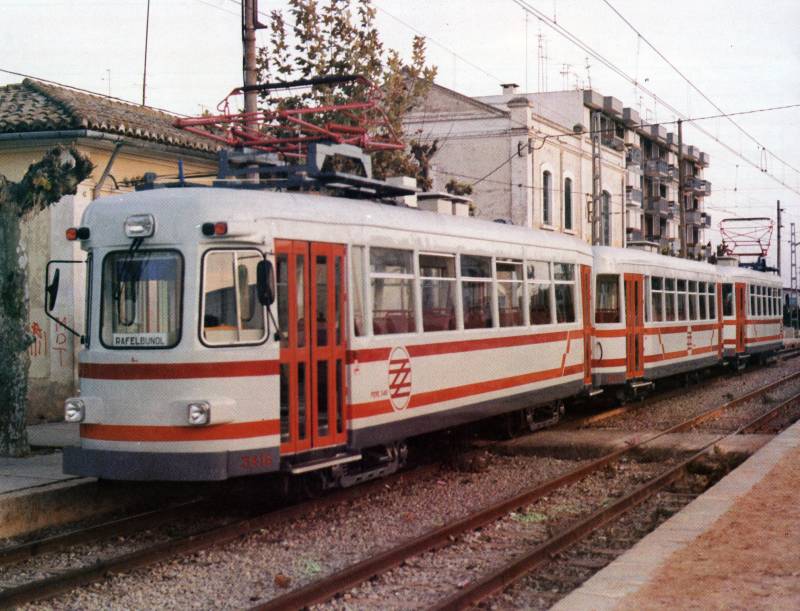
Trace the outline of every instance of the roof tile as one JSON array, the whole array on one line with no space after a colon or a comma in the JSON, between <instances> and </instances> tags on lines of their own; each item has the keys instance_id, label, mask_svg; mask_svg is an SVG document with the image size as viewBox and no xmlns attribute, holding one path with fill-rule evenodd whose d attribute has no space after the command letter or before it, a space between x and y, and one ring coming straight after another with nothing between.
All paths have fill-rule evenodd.
<instances>
[{"instance_id":1,"label":"roof tile","mask_svg":"<svg viewBox=\"0 0 800 611\"><path fill-rule=\"evenodd\" d=\"M0 87L0 133L17 133L64 130L85 128L158 142L166 142L178 146L198 150L215 151L219 145L213 140L181 130L173 125L177 116L150 108L44 83L30 79L26 79L21 83Z\"/></svg>"}]
</instances>

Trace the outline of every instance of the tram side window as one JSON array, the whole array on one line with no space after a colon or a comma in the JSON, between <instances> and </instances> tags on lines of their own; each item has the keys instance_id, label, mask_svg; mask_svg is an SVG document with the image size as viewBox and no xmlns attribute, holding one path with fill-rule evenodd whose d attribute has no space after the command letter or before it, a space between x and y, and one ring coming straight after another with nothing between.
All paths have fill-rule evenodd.
<instances>
[{"instance_id":1,"label":"tram side window","mask_svg":"<svg viewBox=\"0 0 800 611\"><path fill-rule=\"evenodd\" d=\"M713 282L709 282L707 287L708 289L708 302L709 318L712 320L717 320L716 293L716 286Z\"/></svg>"},{"instance_id":2,"label":"tram side window","mask_svg":"<svg viewBox=\"0 0 800 611\"><path fill-rule=\"evenodd\" d=\"M766 305L766 287L760 286L759 288L761 305L760 312L760 316L767 316Z\"/></svg>"},{"instance_id":3,"label":"tram side window","mask_svg":"<svg viewBox=\"0 0 800 611\"><path fill-rule=\"evenodd\" d=\"M375 247L370 247L370 282L372 293L372 314L373 334L379 335L415 332L414 301L414 280L412 251Z\"/></svg>"},{"instance_id":4,"label":"tram side window","mask_svg":"<svg viewBox=\"0 0 800 611\"><path fill-rule=\"evenodd\" d=\"M209 252L204 259L202 336L206 343L216 345L261 343L266 337L265 310L257 298L257 264L264 259L262 254L255 250L226 250ZM278 285L283 278L279 269Z\"/></svg>"},{"instance_id":5,"label":"tram side window","mask_svg":"<svg viewBox=\"0 0 800 611\"><path fill-rule=\"evenodd\" d=\"M677 319L681 321L687 321L687 307L686 303L687 297L687 281L684 279L679 279L677 282Z\"/></svg>"},{"instance_id":6,"label":"tram side window","mask_svg":"<svg viewBox=\"0 0 800 611\"><path fill-rule=\"evenodd\" d=\"M461 255L460 259L461 269L461 284L463 307L463 320L465 329L484 328L494 327L492 311L492 261L490 257L485 257L469 255Z\"/></svg>"},{"instance_id":7,"label":"tram side window","mask_svg":"<svg viewBox=\"0 0 800 611\"><path fill-rule=\"evenodd\" d=\"M757 308L756 303L756 299L755 286L750 284L749 288L750 302L750 309L749 313L752 317L756 316Z\"/></svg>"},{"instance_id":8,"label":"tram side window","mask_svg":"<svg viewBox=\"0 0 800 611\"><path fill-rule=\"evenodd\" d=\"M659 277L652 277L651 280L652 320L655 322L660 322L664 320L663 299L663 278Z\"/></svg>"},{"instance_id":9,"label":"tram side window","mask_svg":"<svg viewBox=\"0 0 800 611\"><path fill-rule=\"evenodd\" d=\"M733 285L725 282L722 286L723 315L725 317L732 317L734 314L734 294Z\"/></svg>"},{"instance_id":10,"label":"tram side window","mask_svg":"<svg viewBox=\"0 0 800 611\"><path fill-rule=\"evenodd\" d=\"M675 296L675 285L676 287L675 279L671 278L665 278L664 283L664 294L665 316L665 321L676 321Z\"/></svg>"},{"instance_id":11,"label":"tram side window","mask_svg":"<svg viewBox=\"0 0 800 611\"><path fill-rule=\"evenodd\" d=\"M688 284L689 313L689 320L698 320L698 312L697 299L698 285L697 281L689 281Z\"/></svg>"},{"instance_id":12,"label":"tram side window","mask_svg":"<svg viewBox=\"0 0 800 611\"><path fill-rule=\"evenodd\" d=\"M529 312L531 325L543 325L552 323L551 294L551 284L549 263L542 261L527 261L527 279L529 298Z\"/></svg>"},{"instance_id":13,"label":"tram side window","mask_svg":"<svg viewBox=\"0 0 800 611\"><path fill-rule=\"evenodd\" d=\"M708 313L707 306L707 293L706 282L698 282L699 319L704 320L708 318L707 313Z\"/></svg>"},{"instance_id":14,"label":"tram side window","mask_svg":"<svg viewBox=\"0 0 800 611\"><path fill-rule=\"evenodd\" d=\"M501 327L519 326L524 324L523 311L523 288L522 261L510 259L497 259L495 263L497 284L497 290L499 323Z\"/></svg>"},{"instance_id":15,"label":"tram side window","mask_svg":"<svg viewBox=\"0 0 800 611\"><path fill-rule=\"evenodd\" d=\"M365 313L364 286L364 246L351 246L350 251L351 269L352 275L351 288L350 293L353 306L353 331L356 336L363 336L366 334Z\"/></svg>"},{"instance_id":16,"label":"tram side window","mask_svg":"<svg viewBox=\"0 0 800 611\"><path fill-rule=\"evenodd\" d=\"M428 332L450 330L456 329L456 286L455 255L449 254L431 254L419 253L419 264L422 292L422 315L423 331Z\"/></svg>"},{"instance_id":17,"label":"tram side window","mask_svg":"<svg viewBox=\"0 0 800 611\"><path fill-rule=\"evenodd\" d=\"M558 323L571 322L575 322L576 318L575 311L575 273L573 264L558 263L554 263L553 268L554 284L556 307L556 317Z\"/></svg>"},{"instance_id":18,"label":"tram side window","mask_svg":"<svg viewBox=\"0 0 800 611\"><path fill-rule=\"evenodd\" d=\"M616 323L620 322L619 281L619 276L610 274L597 275L596 282L596 292L595 323L599 324L604 323Z\"/></svg>"}]
</instances>

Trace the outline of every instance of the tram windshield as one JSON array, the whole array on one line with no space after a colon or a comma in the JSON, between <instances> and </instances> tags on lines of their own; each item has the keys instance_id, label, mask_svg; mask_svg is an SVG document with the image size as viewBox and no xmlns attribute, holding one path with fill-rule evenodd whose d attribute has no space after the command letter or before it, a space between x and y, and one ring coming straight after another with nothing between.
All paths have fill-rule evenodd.
<instances>
[{"instance_id":1,"label":"tram windshield","mask_svg":"<svg viewBox=\"0 0 800 611\"><path fill-rule=\"evenodd\" d=\"M178 251L121 251L108 254L104 260L102 286L101 339L103 345L109 348L168 348L176 345L180 338L183 261Z\"/></svg>"}]
</instances>

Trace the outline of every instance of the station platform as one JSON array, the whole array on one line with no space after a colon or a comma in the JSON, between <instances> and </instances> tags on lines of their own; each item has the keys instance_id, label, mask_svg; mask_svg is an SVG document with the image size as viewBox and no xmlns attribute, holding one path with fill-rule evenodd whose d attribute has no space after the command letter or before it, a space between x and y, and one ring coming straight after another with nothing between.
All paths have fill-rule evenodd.
<instances>
[{"instance_id":1,"label":"station platform","mask_svg":"<svg viewBox=\"0 0 800 611\"><path fill-rule=\"evenodd\" d=\"M799 609L800 605L800 490L797 477L800 467L800 425L799 421L766 444L741 465L554 606L557 611L660 609Z\"/></svg>"},{"instance_id":2,"label":"station platform","mask_svg":"<svg viewBox=\"0 0 800 611\"><path fill-rule=\"evenodd\" d=\"M32 448L32 455L22 458L8 458L0 457L0 495L77 478L62 473L60 448L69 445L79 445L79 425L68 423L48 423L28 426L29 442Z\"/></svg>"}]
</instances>

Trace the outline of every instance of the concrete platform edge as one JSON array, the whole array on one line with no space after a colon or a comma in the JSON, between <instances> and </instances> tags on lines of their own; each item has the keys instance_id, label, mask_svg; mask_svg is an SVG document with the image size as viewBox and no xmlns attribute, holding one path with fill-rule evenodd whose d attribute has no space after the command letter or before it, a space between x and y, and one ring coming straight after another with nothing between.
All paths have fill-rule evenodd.
<instances>
[{"instance_id":1,"label":"concrete platform edge","mask_svg":"<svg viewBox=\"0 0 800 611\"><path fill-rule=\"evenodd\" d=\"M97 508L89 500L94 496L93 491L98 487L97 480L90 478L80 478L38 486L0 495L0 537L4 538L16 536L44 528L82 519L96 512Z\"/></svg>"},{"instance_id":2,"label":"concrete platform edge","mask_svg":"<svg viewBox=\"0 0 800 611\"><path fill-rule=\"evenodd\" d=\"M709 529L740 498L749 492L790 450L800 446L800 421L765 445L736 469L636 544L628 551L594 575L581 586L551 608L560 611L592 610L596 611L614 609L626 597L634 593L647 584L675 552L683 548Z\"/></svg>"}]
</instances>

